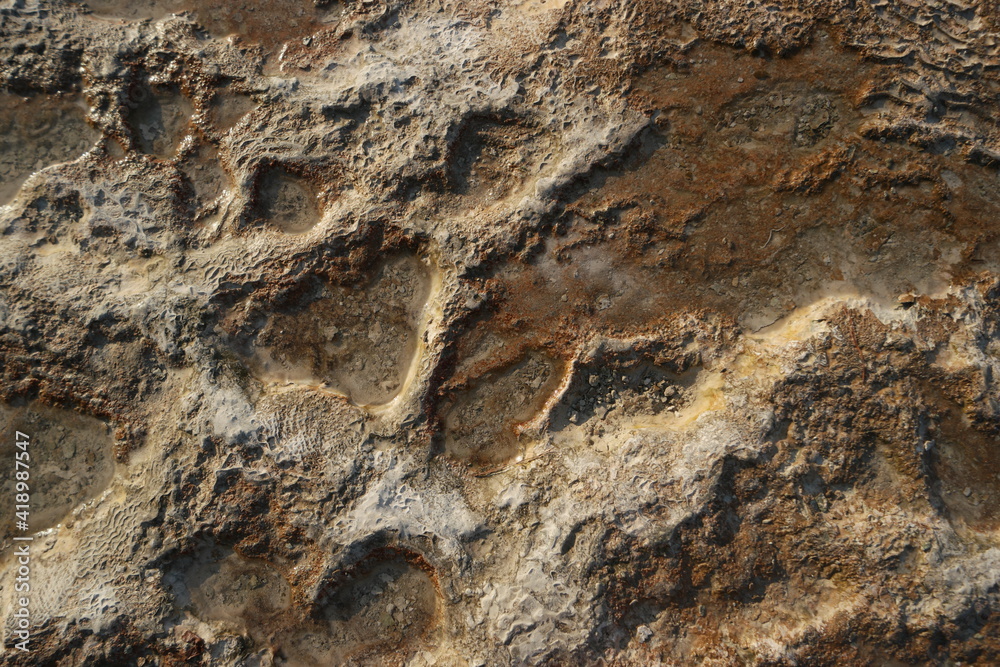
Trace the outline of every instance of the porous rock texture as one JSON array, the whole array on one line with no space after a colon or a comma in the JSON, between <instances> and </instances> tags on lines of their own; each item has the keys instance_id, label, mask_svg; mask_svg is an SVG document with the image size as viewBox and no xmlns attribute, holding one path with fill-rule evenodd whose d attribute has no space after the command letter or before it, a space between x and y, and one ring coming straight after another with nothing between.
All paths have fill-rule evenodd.
<instances>
[{"instance_id":1,"label":"porous rock texture","mask_svg":"<svg viewBox=\"0 0 1000 667\"><path fill-rule=\"evenodd\" d=\"M4 650L2 665L944 665L1000 663L1000 188L1000 10L994 0L356 0L340 3L0 0L0 78L5 104L0 170L6 184L18 183L0 210L0 385L4 498L13 498L14 430L33 436L33 530L32 651ZM4 510L0 596L10 646L14 604L11 512Z\"/></svg>"}]
</instances>

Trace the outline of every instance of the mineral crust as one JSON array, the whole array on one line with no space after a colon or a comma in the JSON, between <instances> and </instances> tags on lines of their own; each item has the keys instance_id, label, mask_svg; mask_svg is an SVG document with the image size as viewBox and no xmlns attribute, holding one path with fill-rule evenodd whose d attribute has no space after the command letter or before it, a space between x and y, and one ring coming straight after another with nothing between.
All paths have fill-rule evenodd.
<instances>
[{"instance_id":1,"label":"mineral crust","mask_svg":"<svg viewBox=\"0 0 1000 667\"><path fill-rule=\"evenodd\" d=\"M442 665L997 665L1000 661L1000 11L995 0L356 0L350 1L0 0L0 603L5 665ZM16 537L31 536L30 651L16 649L17 636ZM31 436L31 528L15 524L17 431Z\"/></svg>"}]
</instances>

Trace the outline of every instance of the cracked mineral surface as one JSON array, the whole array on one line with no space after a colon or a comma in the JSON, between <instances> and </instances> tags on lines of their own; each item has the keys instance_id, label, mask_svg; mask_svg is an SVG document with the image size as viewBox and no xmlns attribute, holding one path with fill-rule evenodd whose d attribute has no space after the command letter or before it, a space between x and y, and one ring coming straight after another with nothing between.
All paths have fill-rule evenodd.
<instances>
[{"instance_id":1,"label":"cracked mineral surface","mask_svg":"<svg viewBox=\"0 0 1000 667\"><path fill-rule=\"evenodd\" d=\"M1000 8L996 0L394 0L198 2L187 0L0 0L0 559L1 665L447 666L568 665L997 665L1000 661ZM27 652L19 649L21 608L29 613Z\"/></svg>"}]
</instances>

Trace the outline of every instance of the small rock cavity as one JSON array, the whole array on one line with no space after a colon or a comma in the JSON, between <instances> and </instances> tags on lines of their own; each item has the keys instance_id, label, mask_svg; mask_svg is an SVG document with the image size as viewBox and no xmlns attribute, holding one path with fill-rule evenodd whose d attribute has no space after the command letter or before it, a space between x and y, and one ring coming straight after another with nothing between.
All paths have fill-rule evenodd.
<instances>
[{"instance_id":1,"label":"small rock cavity","mask_svg":"<svg viewBox=\"0 0 1000 667\"><path fill-rule=\"evenodd\" d=\"M498 464L515 457L522 448L516 426L529 420L539 412L559 381L562 364L540 352L532 351L512 365L482 375L468 386L455 392L452 400L442 403L441 420L444 430L444 447L447 456L478 465Z\"/></svg>"},{"instance_id":2,"label":"small rock cavity","mask_svg":"<svg viewBox=\"0 0 1000 667\"><path fill-rule=\"evenodd\" d=\"M417 640L431 630L436 621L438 597L435 585L428 574L402 557L396 556L386 560L363 566L345 577L320 598L318 618L281 647L276 664L316 667L335 664L381 664L379 658L391 655L403 662L406 655L417 650Z\"/></svg>"},{"instance_id":3,"label":"small rock cavity","mask_svg":"<svg viewBox=\"0 0 1000 667\"><path fill-rule=\"evenodd\" d=\"M413 255L402 255L387 261L378 268L369 282L355 285L323 284L307 305L296 304L272 315L257 334L250 366L257 376L266 381L288 381L321 384L344 394L352 401L361 405L386 404L399 393L418 354L418 329L426 303L430 295L431 277L423 263Z\"/></svg>"},{"instance_id":4,"label":"small rock cavity","mask_svg":"<svg viewBox=\"0 0 1000 667\"><path fill-rule=\"evenodd\" d=\"M128 103L128 121L137 147L144 153L168 159L174 155L188 127L193 108L190 102L175 87L152 87L140 82L132 89Z\"/></svg>"},{"instance_id":5,"label":"small rock cavity","mask_svg":"<svg viewBox=\"0 0 1000 667\"><path fill-rule=\"evenodd\" d=\"M320 216L316 193L307 181L296 176L281 167L276 167L267 171L261 179L258 203L260 211L268 226L287 234L302 234L313 228L319 220Z\"/></svg>"},{"instance_id":6,"label":"small rock cavity","mask_svg":"<svg viewBox=\"0 0 1000 667\"><path fill-rule=\"evenodd\" d=\"M179 558L167 578L167 583L174 595L175 603L179 609L189 611L202 622L215 622L233 626L246 633L258 643L269 643L275 628L280 626L291 603L290 586L281 573L272 565L263 560L247 559L234 552L231 548L214 543L208 543L200 546L194 553Z\"/></svg>"},{"instance_id":7,"label":"small rock cavity","mask_svg":"<svg viewBox=\"0 0 1000 667\"><path fill-rule=\"evenodd\" d=\"M449 178L452 187L457 194L484 198L488 200L500 199L512 192L518 190L530 175L538 172L541 159L537 138L540 133L532 129L526 121L506 119L476 117L466 121L457 134L450 161Z\"/></svg>"},{"instance_id":8,"label":"small rock cavity","mask_svg":"<svg viewBox=\"0 0 1000 667\"><path fill-rule=\"evenodd\" d=\"M252 97L223 88L215 97L210 106L209 117L216 131L223 132L227 131L237 124L246 114L256 108L256 104Z\"/></svg>"}]
</instances>

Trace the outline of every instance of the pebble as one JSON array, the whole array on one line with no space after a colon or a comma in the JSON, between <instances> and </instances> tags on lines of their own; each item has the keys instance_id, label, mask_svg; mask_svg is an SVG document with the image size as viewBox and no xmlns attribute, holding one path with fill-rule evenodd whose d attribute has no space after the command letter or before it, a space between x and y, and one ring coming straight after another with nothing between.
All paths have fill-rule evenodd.
<instances>
[{"instance_id":1,"label":"pebble","mask_svg":"<svg viewBox=\"0 0 1000 667\"><path fill-rule=\"evenodd\" d=\"M971 495L972 491L970 487L966 487L963 492L964 497L968 497Z\"/></svg>"},{"instance_id":2,"label":"pebble","mask_svg":"<svg viewBox=\"0 0 1000 667\"><path fill-rule=\"evenodd\" d=\"M636 632L638 639L640 643L644 643L648 642L653 635L652 630L648 626L644 625L639 625Z\"/></svg>"}]
</instances>

